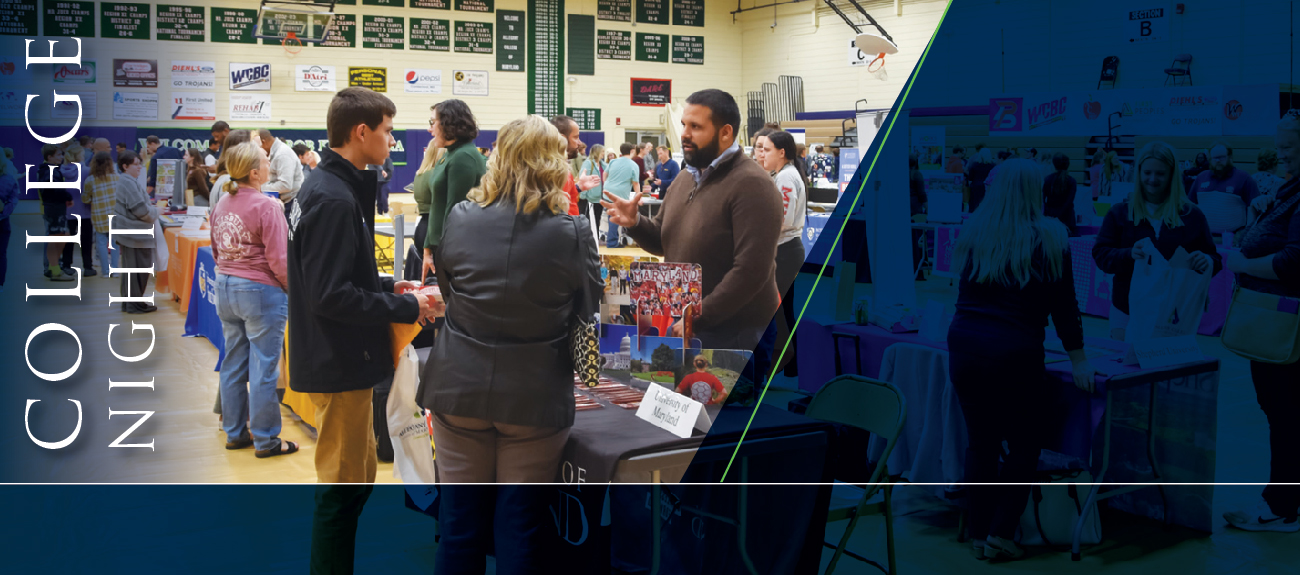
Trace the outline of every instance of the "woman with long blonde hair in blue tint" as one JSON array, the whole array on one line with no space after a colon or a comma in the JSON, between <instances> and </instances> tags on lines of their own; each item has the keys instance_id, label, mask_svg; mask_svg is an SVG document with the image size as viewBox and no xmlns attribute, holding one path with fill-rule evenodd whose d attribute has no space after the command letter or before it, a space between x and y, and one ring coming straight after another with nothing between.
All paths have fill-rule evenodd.
<instances>
[{"instance_id":1,"label":"woman with long blonde hair in blue tint","mask_svg":"<svg viewBox=\"0 0 1300 575\"><path fill-rule=\"evenodd\" d=\"M1083 353L1083 330L1073 285L1067 230L1058 220L1043 215L1042 178L1038 167L1032 161L1015 159L1003 162L987 195L965 225L955 250L955 268L961 270L956 312L948 334L951 379L964 413L970 441L965 479L970 483L1025 483L1034 481L1043 433L1039 416L1046 402L1046 390L1051 383L1046 374L1044 342L1049 315L1072 362L1074 384L1091 393L1095 372ZM970 533L977 558L1016 559L1024 553L1012 540L1028 499L1029 487L1003 485L970 487Z\"/></svg>"}]
</instances>

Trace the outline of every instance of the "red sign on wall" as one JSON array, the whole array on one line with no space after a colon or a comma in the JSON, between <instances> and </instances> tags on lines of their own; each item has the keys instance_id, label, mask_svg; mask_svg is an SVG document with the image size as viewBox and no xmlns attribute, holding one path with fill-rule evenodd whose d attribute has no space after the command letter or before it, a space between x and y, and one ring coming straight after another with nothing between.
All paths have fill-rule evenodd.
<instances>
[{"instance_id":1,"label":"red sign on wall","mask_svg":"<svg viewBox=\"0 0 1300 575\"><path fill-rule=\"evenodd\" d=\"M638 106L663 106L671 103L671 80L663 79L653 79L631 78L631 105Z\"/></svg>"}]
</instances>

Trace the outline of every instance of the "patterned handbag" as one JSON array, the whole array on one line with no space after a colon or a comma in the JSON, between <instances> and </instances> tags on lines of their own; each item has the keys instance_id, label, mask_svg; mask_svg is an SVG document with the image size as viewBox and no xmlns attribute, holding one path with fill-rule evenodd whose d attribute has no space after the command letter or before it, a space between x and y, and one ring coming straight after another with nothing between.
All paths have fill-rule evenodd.
<instances>
[{"instance_id":1,"label":"patterned handbag","mask_svg":"<svg viewBox=\"0 0 1300 575\"><path fill-rule=\"evenodd\" d=\"M596 387L599 383L599 376L602 359L599 352L599 326L598 315L592 308L593 294L588 293L586 279L590 270L583 269L582 279L575 304L568 337L572 363L576 376L588 387ZM575 232L579 243L575 256L581 261L581 246L583 233L574 217Z\"/></svg>"}]
</instances>

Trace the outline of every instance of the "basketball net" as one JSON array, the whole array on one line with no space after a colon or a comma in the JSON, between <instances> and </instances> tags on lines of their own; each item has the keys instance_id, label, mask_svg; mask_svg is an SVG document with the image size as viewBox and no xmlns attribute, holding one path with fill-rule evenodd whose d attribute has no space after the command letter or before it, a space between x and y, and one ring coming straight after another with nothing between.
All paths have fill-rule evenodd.
<instances>
[{"instance_id":1,"label":"basketball net","mask_svg":"<svg viewBox=\"0 0 1300 575\"><path fill-rule=\"evenodd\" d=\"M292 55L296 55L302 50L303 46L302 42L297 37L295 32L289 31L285 39L282 40L282 45L288 54Z\"/></svg>"},{"instance_id":2,"label":"basketball net","mask_svg":"<svg viewBox=\"0 0 1300 575\"><path fill-rule=\"evenodd\" d=\"M887 80L888 78L885 68L885 53L879 53L877 57L868 64L868 71L872 76L881 81Z\"/></svg>"}]
</instances>

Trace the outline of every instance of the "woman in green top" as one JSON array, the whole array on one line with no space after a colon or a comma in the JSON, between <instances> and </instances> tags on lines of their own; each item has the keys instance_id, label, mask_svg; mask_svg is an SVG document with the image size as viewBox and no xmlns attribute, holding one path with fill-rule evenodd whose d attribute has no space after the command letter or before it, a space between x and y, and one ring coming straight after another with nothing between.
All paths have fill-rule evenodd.
<instances>
[{"instance_id":1,"label":"woman in green top","mask_svg":"<svg viewBox=\"0 0 1300 575\"><path fill-rule=\"evenodd\" d=\"M446 216L455 205L465 200L470 190L478 186L481 178L486 172L486 160L473 144L478 134L477 123L468 105L456 98L436 104L432 109L430 129L435 139L430 146L437 146L446 150L427 174L417 175L415 187L415 200L420 203L420 180L426 180L429 191L428 216L421 219L421 226L425 231L423 240L416 239L424 247L423 277L435 272L433 254L441 239Z\"/></svg>"}]
</instances>

